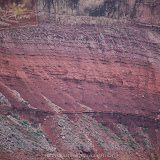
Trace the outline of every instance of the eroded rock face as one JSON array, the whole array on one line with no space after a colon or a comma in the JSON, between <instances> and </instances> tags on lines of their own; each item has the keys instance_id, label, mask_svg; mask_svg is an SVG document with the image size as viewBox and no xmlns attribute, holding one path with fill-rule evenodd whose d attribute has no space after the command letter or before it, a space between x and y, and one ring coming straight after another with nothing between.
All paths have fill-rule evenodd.
<instances>
[{"instance_id":1,"label":"eroded rock face","mask_svg":"<svg viewBox=\"0 0 160 160\"><path fill-rule=\"evenodd\" d=\"M51 102L67 111L82 110L83 105L89 107L89 110L117 111L138 114L151 114L159 111L160 82L159 51L159 41L158 37L159 33L150 29L138 29L134 27L116 28L91 27L89 28L80 26L74 27L50 25L32 29L22 29L10 31L5 31L1 32L2 40L6 43L2 43L1 56L1 81L12 88L16 90L21 94L23 98L30 102L32 106L41 109L52 110L52 107L47 107L47 103L44 97L48 98Z\"/></svg>"},{"instance_id":2,"label":"eroded rock face","mask_svg":"<svg viewBox=\"0 0 160 160\"><path fill-rule=\"evenodd\" d=\"M0 34L0 91L1 95L0 112L4 115L0 117L1 129L4 124L17 125L16 132L23 137L26 135L31 134L28 141L25 139L25 145L16 145L17 147L26 148L26 144L33 147L32 141L37 149L42 148L47 152L42 155L43 159L52 159L55 153L59 153L66 152L78 155L80 160L84 156L99 153L106 153L107 156L103 159L115 158L128 160L131 156L133 160L138 159L159 158L158 155L160 140L159 136L160 112L160 58L159 54L160 48L160 33L159 28L152 28L145 26L140 26L125 24L121 26L117 23L105 26L75 25L77 26L54 24L46 24L33 28L23 28L1 31ZM88 17L107 16L113 18L124 18L124 14L119 14L125 7L121 4L127 3L134 7L125 16L129 19L131 18L135 20L140 13L138 9L150 2L139 1L133 2L126 1L97 1L94 6L85 10ZM97 5L101 6L101 2L105 8L104 16L101 11L98 15L94 15L93 9ZM12 148L16 138L11 137L12 142L3 141L2 149ZM82 2L82 1L69 2L75 6L68 6L75 11ZM145 19L142 13L138 22L146 22L150 19ZM44 140L42 144L37 142L36 136ZM113 13L113 6L120 7ZM109 2L113 2L111 8L109 11ZM26 155L24 156L22 152L20 156L30 158ZM92 1L88 1L87 5L92 4ZM11 129L9 135L14 135ZM31 153L30 156L38 156ZM5 131L9 130L8 126ZM3 152L1 155L6 156ZM156 22L151 24L157 24L157 20Z\"/></svg>"},{"instance_id":3,"label":"eroded rock face","mask_svg":"<svg viewBox=\"0 0 160 160\"><path fill-rule=\"evenodd\" d=\"M83 0L62 0L56 1L56 0L52 2L51 0L46 1L42 0L39 0L39 11L43 13L47 11L52 14L63 15L83 16L98 17L103 17L115 19L121 19L129 21L132 21L140 23L144 23L152 25L159 25L160 19L160 4L158 0L87 0L89 1ZM83 17L82 20L83 22Z\"/></svg>"}]
</instances>

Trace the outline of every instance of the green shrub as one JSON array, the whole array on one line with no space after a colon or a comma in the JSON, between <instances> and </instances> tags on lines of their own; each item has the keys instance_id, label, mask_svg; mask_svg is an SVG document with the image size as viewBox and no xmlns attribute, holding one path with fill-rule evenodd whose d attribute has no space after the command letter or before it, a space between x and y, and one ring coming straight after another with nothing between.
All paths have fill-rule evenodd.
<instances>
[{"instance_id":1,"label":"green shrub","mask_svg":"<svg viewBox=\"0 0 160 160\"><path fill-rule=\"evenodd\" d=\"M12 114L12 117L17 119L18 120L19 120L18 115L14 114L13 116Z\"/></svg>"},{"instance_id":2,"label":"green shrub","mask_svg":"<svg viewBox=\"0 0 160 160\"><path fill-rule=\"evenodd\" d=\"M129 144L129 148L130 147L135 150L136 148L133 141L132 140Z\"/></svg>"},{"instance_id":3,"label":"green shrub","mask_svg":"<svg viewBox=\"0 0 160 160\"><path fill-rule=\"evenodd\" d=\"M42 132L42 130L38 129L37 128L36 134L39 136Z\"/></svg>"},{"instance_id":4,"label":"green shrub","mask_svg":"<svg viewBox=\"0 0 160 160\"><path fill-rule=\"evenodd\" d=\"M12 117L12 112L10 111L9 110L8 115L11 115Z\"/></svg>"},{"instance_id":5,"label":"green shrub","mask_svg":"<svg viewBox=\"0 0 160 160\"><path fill-rule=\"evenodd\" d=\"M52 131L55 132L55 126L52 126Z\"/></svg>"},{"instance_id":6,"label":"green shrub","mask_svg":"<svg viewBox=\"0 0 160 160\"><path fill-rule=\"evenodd\" d=\"M8 103L8 101L4 100L3 99L3 103L7 105Z\"/></svg>"},{"instance_id":7,"label":"green shrub","mask_svg":"<svg viewBox=\"0 0 160 160\"><path fill-rule=\"evenodd\" d=\"M46 116L46 119L49 119L50 117L51 116Z\"/></svg>"},{"instance_id":8,"label":"green shrub","mask_svg":"<svg viewBox=\"0 0 160 160\"><path fill-rule=\"evenodd\" d=\"M30 121L34 121L34 118L30 117Z\"/></svg>"},{"instance_id":9,"label":"green shrub","mask_svg":"<svg viewBox=\"0 0 160 160\"><path fill-rule=\"evenodd\" d=\"M123 132L128 135L129 135L129 132L126 130L123 131Z\"/></svg>"},{"instance_id":10,"label":"green shrub","mask_svg":"<svg viewBox=\"0 0 160 160\"><path fill-rule=\"evenodd\" d=\"M100 144L101 149L105 149L105 147L101 145Z\"/></svg>"},{"instance_id":11,"label":"green shrub","mask_svg":"<svg viewBox=\"0 0 160 160\"><path fill-rule=\"evenodd\" d=\"M85 136L83 135L81 135L81 139L85 139Z\"/></svg>"},{"instance_id":12,"label":"green shrub","mask_svg":"<svg viewBox=\"0 0 160 160\"><path fill-rule=\"evenodd\" d=\"M109 131L106 127L102 128L107 132Z\"/></svg>"},{"instance_id":13,"label":"green shrub","mask_svg":"<svg viewBox=\"0 0 160 160\"><path fill-rule=\"evenodd\" d=\"M142 130L145 134L146 132L146 128L142 128Z\"/></svg>"},{"instance_id":14,"label":"green shrub","mask_svg":"<svg viewBox=\"0 0 160 160\"><path fill-rule=\"evenodd\" d=\"M93 121L91 118L88 118L88 120L92 122L93 125L95 125L94 119Z\"/></svg>"},{"instance_id":15,"label":"green shrub","mask_svg":"<svg viewBox=\"0 0 160 160\"><path fill-rule=\"evenodd\" d=\"M89 131L91 131L86 127L84 128Z\"/></svg>"},{"instance_id":16,"label":"green shrub","mask_svg":"<svg viewBox=\"0 0 160 160\"><path fill-rule=\"evenodd\" d=\"M26 105L30 104L27 102L29 101L26 101L22 100L22 103Z\"/></svg>"},{"instance_id":17,"label":"green shrub","mask_svg":"<svg viewBox=\"0 0 160 160\"><path fill-rule=\"evenodd\" d=\"M96 140L99 138L95 137L93 138Z\"/></svg>"},{"instance_id":18,"label":"green shrub","mask_svg":"<svg viewBox=\"0 0 160 160\"><path fill-rule=\"evenodd\" d=\"M27 125L29 125L29 122L27 120L24 120L23 119L22 124Z\"/></svg>"},{"instance_id":19,"label":"green shrub","mask_svg":"<svg viewBox=\"0 0 160 160\"><path fill-rule=\"evenodd\" d=\"M32 148L32 151L36 151L36 148Z\"/></svg>"},{"instance_id":20,"label":"green shrub","mask_svg":"<svg viewBox=\"0 0 160 160\"><path fill-rule=\"evenodd\" d=\"M102 129L103 129L103 125L100 123L98 123L98 126Z\"/></svg>"},{"instance_id":21,"label":"green shrub","mask_svg":"<svg viewBox=\"0 0 160 160\"><path fill-rule=\"evenodd\" d=\"M96 142L98 143L96 144L100 146L102 144L100 142Z\"/></svg>"},{"instance_id":22,"label":"green shrub","mask_svg":"<svg viewBox=\"0 0 160 160\"><path fill-rule=\"evenodd\" d=\"M38 127L38 123L32 122L34 123L31 123L32 126L36 128Z\"/></svg>"},{"instance_id":23,"label":"green shrub","mask_svg":"<svg viewBox=\"0 0 160 160\"><path fill-rule=\"evenodd\" d=\"M79 150L83 150L84 148L82 144L79 145L81 146L77 146L78 151Z\"/></svg>"},{"instance_id":24,"label":"green shrub","mask_svg":"<svg viewBox=\"0 0 160 160\"><path fill-rule=\"evenodd\" d=\"M67 132L68 135L71 135L71 132Z\"/></svg>"},{"instance_id":25,"label":"green shrub","mask_svg":"<svg viewBox=\"0 0 160 160\"><path fill-rule=\"evenodd\" d=\"M144 146L145 148L147 144L144 138L143 137L142 142Z\"/></svg>"},{"instance_id":26,"label":"green shrub","mask_svg":"<svg viewBox=\"0 0 160 160\"><path fill-rule=\"evenodd\" d=\"M2 116L2 117L5 121L7 118L3 115Z\"/></svg>"}]
</instances>

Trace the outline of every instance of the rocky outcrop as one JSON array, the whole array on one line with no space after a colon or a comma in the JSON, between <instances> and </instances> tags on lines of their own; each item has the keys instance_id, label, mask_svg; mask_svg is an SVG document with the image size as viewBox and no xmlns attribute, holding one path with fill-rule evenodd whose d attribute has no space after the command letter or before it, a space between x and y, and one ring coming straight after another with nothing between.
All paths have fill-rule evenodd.
<instances>
[{"instance_id":1,"label":"rocky outcrop","mask_svg":"<svg viewBox=\"0 0 160 160\"><path fill-rule=\"evenodd\" d=\"M23 145L16 144L16 150L19 146L22 149L32 146L33 150L44 150L42 154L43 159L52 159L54 154L71 153L77 155L76 159L82 159L83 155L89 159L89 155L94 155L97 153L106 153L104 159L131 159L159 159L158 155L160 143L159 139L160 107L160 58L159 54L160 48L160 32L159 27L153 27L127 23L121 25L115 21L107 26L91 25L63 25L55 23L51 24L41 24L44 17L40 17L40 26L32 28L23 28L0 31L0 109L1 107L0 129L6 124L5 128L7 133L4 137L8 135L11 137L8 141L3 140L3 144L2 149L12 149L16 137L10 129L12 125L16 125L15 131L22 139ZM99 16L121 19L124 15L119 13L123 7L122 1L99 1L96 5L101 6L101 2L110 15L105 12L105 15L93 15L93 7L86 10L90 16L89 17L95 22L91 17L99 19ZM132 15L127 13L127 21L131 18L135 20L139 14L138 9L145 1L136 1L133 5ZM73 12L81 1L73 1L70 5L74 3ZM113 13L113 6L120 8ZM144 18L142 13L139 22ZM0 130L0 133L4 134L5 130ZM7 157L3 152L0 156ZM24 139L29 133L28 140ZM113 5L109 11L109 4ZM61 160L67 158L61 156ZM8 156L14 154L10 152ZM25 157L23 153L19 155ZM60 17L67 16L62 14ZM126 3L132 3L128 1ZM146 19L144 21L148 23Z\"/></svg>"},{"instance_id":2,"label":"rocky outcrop","mask_svg":"<svg viewBox=\"0 0 160 160\"><path fill-rule=\"evenodd\" d=\"M45 11L49 12L51 17L53 13L58 15L62 15L61 17L58 17L64 21L63 19L63 15L78 16L89 16L92 20L92 17L103 17L107 18L124 20L153 25L160 25L160 11L160 2L157 0L87 0L89 1L83 0L67 0L54 1L50 0L46 1L42 0L39 0L39 11L42 12L42 16L43 15ZM82 17L80 21L83 21L84 18Z\"/></svg>"}]
</instances>

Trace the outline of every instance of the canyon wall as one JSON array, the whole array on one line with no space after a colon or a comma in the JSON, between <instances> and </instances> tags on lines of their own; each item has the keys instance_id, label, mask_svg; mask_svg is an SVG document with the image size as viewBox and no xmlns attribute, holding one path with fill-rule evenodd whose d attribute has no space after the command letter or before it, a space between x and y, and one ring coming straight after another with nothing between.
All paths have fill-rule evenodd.
<instances>
[{"instance_id":1,"label":"canyon wall","mask_svg":"<svg viewBox=\"0 0 160 160\"><path fill-rule=\"evenodd\" d=\"M97 17L102 17L109 18L117 20L121 20L132 21L138 23L142 23L152 25L159 25L160 23L160 2L157 0L87 0L89 1L83 0L58 0L60 1L54 0L55 1L50 0L44 1L46 0L39 0L38 3L38 11L43 14L45 12L49 12L51 17L54 13L54 15L58 15L59 19L66 19L64 18L65 16L63 15L75 16L89 16L91 19ZM79 20L83 22L83 17Z\"/></svg>"},{"instance_id":2,"label":"canyon wall","mask_svg":"<svg viewBox=\"0 0 160 160\"><path fill-rule=\"evenodd\" d=\"M66 152L80 156L74 159L82 159L83 156L89 157L85 159L93 159L88 156L102 153L106 155L103 159L133 160L159 159L160 143L160 50L159 5L159 1L134 1L126 0L122 1L112 0L86 1L82 0L54 1L48 0L40 1L29 3L37 6L39 26L7 29L0 31L0 140L1 142L0 149L7 151L12 150L5 153L0 151L0 158L5 159L10 156L8 159L32 159L29 157L41 156L42 159L52 159L54 154ZM61 157L61 159L71 159L69 158ZM32 152L27 154L28 150Z\"/></svg>"},{"instance_id":3,"label":"canyon wall","mask_svg":"<svg viewBox=\"0 0 160 160\"><path fill-rule=\"evenodd\" d=\"M46 104L44 96L51 100L55 104L62 107L65 110L83 110L80 104L88 106L91 110L116 111L139 114L151 114L155 112L159 112L160 81L159 50L159 32L155 31L151 29L131 27L106 27L69 26L55 25L51 24L42 26L37 28L19 29L1 32L1 74L0 78L3 83L10 86L23 95L21 96L30 101L32 106L47 110L48 107L43 107Z\"/></svg>"}]
</instances>

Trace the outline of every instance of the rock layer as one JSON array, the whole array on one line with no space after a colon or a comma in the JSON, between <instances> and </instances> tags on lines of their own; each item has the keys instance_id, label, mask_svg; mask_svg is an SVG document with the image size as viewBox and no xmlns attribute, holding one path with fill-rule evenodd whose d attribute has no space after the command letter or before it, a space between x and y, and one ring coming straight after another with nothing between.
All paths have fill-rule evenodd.
<instances>
[{"instance_id":1,"label":"rock layer","mask_svg":"<svg viewBox=\"0 0 160 160\"><path fill-rule=\"evenodd\" d=\"M50 25L51 26L42 26L34 29L22 29L10 31L3 31L1 34L2 39L1 60L1 81L12 88L19 92L23 98L30 102L32 106L37 108L52 110L48 107L43 107L46 102L43 96L47 97L51 102L61 107L65 110L82 110L81 105L85 105L92 110L115 111L138 114L151 114L159 111L160 82L159 69L159 46L158 35L160 33L150 29L137 29L134 27L119 28L91 27L89 31L86 27L74 27Z\"/></svg>"},{"instance_id":2,"label":"rock layer","mask_svg":"<svg viewBox=\"0 0 160 160\"><path fill-rule=\"evenodd\" d=\"M106 152L107 156L103 159L111 159L115 158L120 159L137 159L158 158L160 140L159 136L160 112L160 58L159 54L160 48L160 33L159 28L153 28L145 26L139 26L126 24L120 27L119 24L106 26L93 26L87 25L75 26L55 24L47 24L32 28L24 28L5 31L0 31L0 94L3 98L0 105L1 109L1 114L5 115L0 118L0 123L5 121L9 126L9 121L19 126L15 131L21 135L27 132L32 140L37 136L42 136L46 138L45 143L48 147L51 145L56 149L51 151L46 149L46 153L43 153L42 157L48 156L47 154L61 153L65 151L69 153L77 154L83 156ZM12 140L4 143L13 146ZM34 139L35 146L40 144ZM5 153L1 153L2 157L6 157ZM14 134L10 131L11 139ZM4 145L0 147L7 149ZM28 129L32 126L32 131Z\"/></svg>"},{"instance_id":3,"label":"rock layer","mask_svg":"<svg viewBox=\"0 0 160 160\"><path fill-rule=\"evenodd\" d=\"M62 15L62 16L58 18L62 19L62 21L66 21L64 17L63 18L64 15L75 16L82 16L80 21L82 21L86 18L83 16L87 16L91 19L95 17L102 17L120 20L132 21L137 23L141 23L153 25L160 25L160 2L157 0L87 0L89 1L83 0L60 0L58 1L56 0L52 2L51 0L46 1L42 0L38 0L38 10L40 15L40 19L47 11L51 17L54 13L54 15L50 21L52 21L55 15L56 16ZM67 21L71 21L69 16Z\"/></svg>"}]
</instances>

